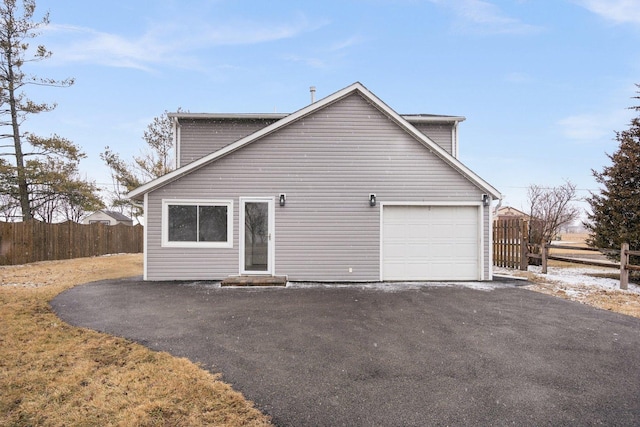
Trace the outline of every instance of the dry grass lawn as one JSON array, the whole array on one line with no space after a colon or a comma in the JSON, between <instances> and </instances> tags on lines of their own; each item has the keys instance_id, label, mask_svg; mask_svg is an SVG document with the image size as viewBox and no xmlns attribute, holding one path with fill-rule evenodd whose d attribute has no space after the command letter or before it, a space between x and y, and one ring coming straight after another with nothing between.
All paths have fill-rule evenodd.
<instances>
[{"instance_id":1,"label":"dry grass lawn","mask_svg":"<svg viewBox=\"0 0 640 427\"><path fill-rule=\"evenodd\" d=\"M135 254L37 263L19 266L0 267L0 425L21 426L101 425L106 426L190 426L194 425L255 426L270 425L269 420L239 393L213 375L185 359L176 358L166 353L152 351L133 342L65 324L50 310L49 301L65 289L91 281L140 275L142 270L142 256ZM640 294L576 285L565 289L545 282L544 277L522 272L535 283L530 289L640 318Z\"/></svg>"},{"instance_id":2,"label":"dry grass lawn","mask_svg":"<svg viewBox=\"0 0 640 427\"><path fill-rule=\"evenodd\" d=\"M57 294L73 286L91 281L140 275L142 270L142 259L140 254L44 262L19 266L0 267L0 425L23 426L101 425L106 426L191 426L195 425L254 426L270 425L269 420L239 393L213 375L185 359L176 358L166 353L155 352L127 340L67 325L52 312L48 303Z\"/></svg>"},{"instance_id":3,"label":"dry grass lawn","mask_svg":"<svg viewBox=\"0 0 640 427\"><path fill-rule=\"evenodd\" d=\"M625 291L604 289L595 288L583 285L567 285L565 289L560 288L556 285L544 282L534 278L537 283L528 287L530 289L535 291L552 295L562 298L580 302L591 306L635 317L640 318L640 294Z\"/></svg>"}]
</instances>

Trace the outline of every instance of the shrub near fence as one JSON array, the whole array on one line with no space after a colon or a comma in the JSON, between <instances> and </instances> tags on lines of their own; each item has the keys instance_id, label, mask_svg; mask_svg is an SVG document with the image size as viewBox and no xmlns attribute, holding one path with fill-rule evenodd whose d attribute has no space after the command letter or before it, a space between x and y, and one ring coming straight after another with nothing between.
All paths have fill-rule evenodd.
<instances>
[{"instance_id":1,"label":"shrub near fence","mask_svg":"<svg viewBox=\"0 0 640 427\"><path fill-rule=\"evenodd\" d=\"M143 227L139 225L134 226L97 224L85 225L69 221L64 223L52 224L33 220L22 222L0 222L0 265L14 265L40 261L67 259L96 256L117 253L137 253L143 251Z\"/></svg>"}]
</instances>

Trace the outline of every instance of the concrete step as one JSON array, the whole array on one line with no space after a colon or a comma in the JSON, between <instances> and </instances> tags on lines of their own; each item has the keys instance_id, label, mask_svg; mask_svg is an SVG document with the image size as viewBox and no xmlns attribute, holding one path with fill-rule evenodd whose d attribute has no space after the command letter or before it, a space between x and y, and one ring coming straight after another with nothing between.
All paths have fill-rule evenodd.
<instances>
[{"instance_id":1,"label":"concrete step","mask_svg":"<svg viewBox=\"0 0 640 427\"><path fill-rule=\"evenodd\" d=\"M233 276L225 279L221 282L221 286L286 286L287 282L287 276Z\"/></svg>"}]
</instances>

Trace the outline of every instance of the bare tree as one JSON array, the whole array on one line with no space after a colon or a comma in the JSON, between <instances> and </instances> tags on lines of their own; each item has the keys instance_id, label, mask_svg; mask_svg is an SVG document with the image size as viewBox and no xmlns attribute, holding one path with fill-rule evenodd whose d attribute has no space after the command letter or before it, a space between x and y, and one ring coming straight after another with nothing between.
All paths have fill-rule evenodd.
<instances>
[{"instance_id":1,"label":"bare tree","mask_svg":"<svg viewBox=\"0 0 640 427\"><path fill-rule=\"evenodd\" d=\"M529 186L528 190L529 212L530 217L529 234L531 243L550 243L559 232L562 227L569 224L578 218L580 212L578 208L571 203L576 200L576 186L567 180L562 186L548 188L533 184Z\"/></svg>"},{"instance_id":2,"label":"bare tree","mask_svg":"<svg viewBox=\"0 0 640 427\"><path fill-rule=\"evenodd\" d=\"M127 193L149 181L157 178L173 170L175 166L173 134L173 124L166 110L161 116L155 117L144 132L142 139L147 143L140 151L140 156L133 156L133 163L123 160L120 155L107 146L104 152L100 154L101 158L110 169L113 183L111 206L122 211L126 209L132 216L139 217L142 213L142 209L134 204L126 197Z\"/></svg>"},{"instance_id":3,"label":"bare tree","mask_svg":"<svg viewBox=\"0 0 640 427\"><path fill-rule=\"evenodd\" d=\"M154 118L152 122L148 125L143 135L143 140L147 143L147 147L141 151L141 156L133 157L139 171L145 176L145 181L152 180L172 171L175 167L175 160L173 156L174 151L173 128L172 122L168 115L167 110L160 116ZM177 111L180 112L180 107Z\"/></svg>"},{"instance_id":4,"label":"bare tree","mask_svg":"<svg viewBox=\"0 0 640 427\"><path fill-rule=\"evenodd\" d=\"M17 220L20 216L19 211L19 206L14 198L9 195L0 192L0 220L7 222L13 222Z\"/></svg>"}]
</instances>

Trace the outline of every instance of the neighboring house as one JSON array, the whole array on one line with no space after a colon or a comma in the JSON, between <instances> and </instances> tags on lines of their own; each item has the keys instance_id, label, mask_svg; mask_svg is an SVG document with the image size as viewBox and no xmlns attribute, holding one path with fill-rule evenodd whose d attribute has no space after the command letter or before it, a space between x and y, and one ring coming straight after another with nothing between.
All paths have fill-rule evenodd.
<instances>
[{"instance_id":1,"label":"neighboring house","mask_svg":"<svg viewBox=\"0 0 640 427\"><path fill-rule=\"evenodd\" d=\"M492 280L491 202L502 195L458 160L457 127L464 117L425 115L399 115L360 83L355 83L292 114L208 114L174 113L178 169L129 193L131 199L144 202L145 222L144 278L148 280L218 280L237 275L281 275L292 281Z\"/></svg>"},{"instance_id":2,"label":"neighboring house","mask_svg":"<svg viewBox=\"0 0 640 427\"><path fill-rule=\"evenodd\" d=\"M82 223L87 224L102 223L108 225L113 225L122 224L132 226L134 221L130 218L118 212L111 211L105 210L99 210L89 215L83 219Z\"/></svg>"},{"instance_id":3,"label":"neighboring house","mask_svg":"<svg viewBox=\"0 0 640 427\"><path fill-rule=\"evenodd\" d=\"M519 210L509 206L505 206L498 209L495 216L500 220L507 219L511 219L522 218L527 220L531 217L529 215Z\"/></svg>"}]
</instances>

